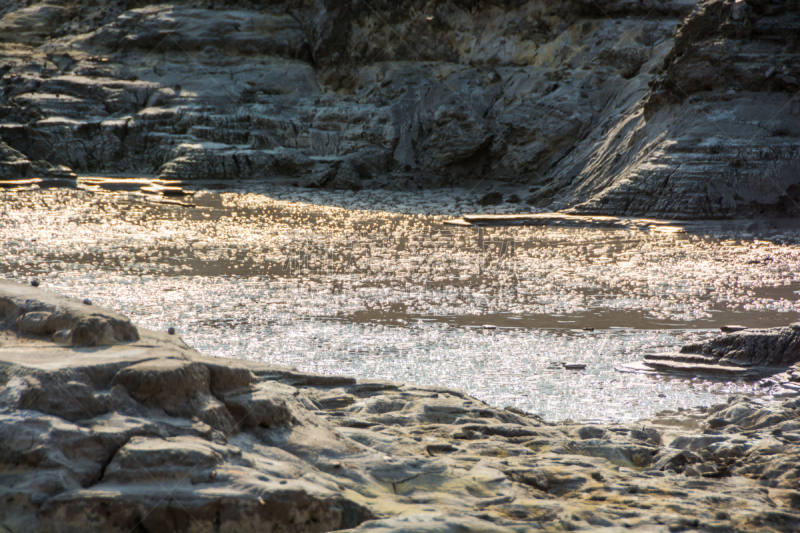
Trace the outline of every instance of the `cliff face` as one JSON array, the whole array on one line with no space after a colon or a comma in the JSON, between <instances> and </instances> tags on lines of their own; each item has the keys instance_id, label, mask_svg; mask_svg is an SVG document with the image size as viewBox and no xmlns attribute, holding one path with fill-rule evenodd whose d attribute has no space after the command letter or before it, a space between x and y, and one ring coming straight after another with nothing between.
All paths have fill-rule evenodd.
<instances>
[{"instance_id":1,"label":"cliff face","mask_svg":"<svg viewBox=\"0 0 800 533\"><path fill-rule=\"evenodd\" d=\"M0 176L25 176L66 166L76 172L137 172L181 179L288 179L307 186L421 188L499 180L524 186L529 204L584 213L705 217L795 213L800 211L800 100L792 98L798 89L800 6L788 0L560 1L475 0L342 2L330 0L207 2L29 0L0 7L0 139Z\"/></svg>"}]
</instances>

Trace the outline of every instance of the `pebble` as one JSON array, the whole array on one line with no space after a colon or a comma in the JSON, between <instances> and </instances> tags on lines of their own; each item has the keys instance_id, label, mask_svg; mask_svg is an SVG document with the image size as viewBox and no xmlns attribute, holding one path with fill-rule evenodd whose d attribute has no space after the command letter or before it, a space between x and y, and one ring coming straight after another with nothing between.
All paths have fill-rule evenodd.
<instances>
[{"instance_id":1,"label":"pebble","mask_svg":"<svg viewBox=\"0 0 800 533\"><path fill-rule=\"evenodd\" d=\"M38 280L32 280L31 282L31 286L36 287L38 287L40 284Z\"/></svg>"},{"instance_id":2,"label":"pebble","mask_svg":"<svg viewBox=\"0 0 800 533\"><path fill-rule=\"evenodd\" d=\"M746 327L738 325L725 325L720 328L720 331L724 333L729 333L741 331L747 329Z\"/></svg>"},{"instance_id":3,"label":"pebble","mask_svg":"<svg viewBox=\"0 0 800 533\"><path fill-rule=\"evenodd\" d=\"M174 327L169 327L167 331L169 335L173 335L175 334L175 330Z\"/></svg>"},{"instance_id":4,"label":"pebble","mask_svg":"<svg viewBox=\"0 0 800 533\"><path fill-rule=\"evenodd\" d=\"M83 299L83 304L88 305L92 305L92 301L88 298L84 298L86 299Z\"/></svg>"}]
</instances>

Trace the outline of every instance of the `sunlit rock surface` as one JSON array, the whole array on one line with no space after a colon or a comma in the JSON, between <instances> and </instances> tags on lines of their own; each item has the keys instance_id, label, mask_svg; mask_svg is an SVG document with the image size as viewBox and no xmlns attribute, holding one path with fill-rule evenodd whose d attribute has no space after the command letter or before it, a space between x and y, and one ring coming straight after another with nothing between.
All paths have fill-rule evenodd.
<instances>
[{"instance_id":1,"label":"sunlit rock surface","mask_svg":"<svg viewBox=\"0 0 800 533\"><path fill-rule=\"evenodd\" d=\"M677 217L714 217L797 214L800 203L800 121L798 43L799 6L792 0L689 0L516 2L495 0L461 1L348 2L283 0L259 4L244 0L221 2L160 1L134 2L10 0L0 10L0 178L41 175L62 164L77 173L146 173L166 179L275 180L311 187L412 189L479 183L475 198L483 197L489 183L513 185L516 198L535 206L576 212Z\"/></svg>"},{"instance_id":2,"label":"sunlit rock surface","mask_svg":"<svg viewBox=\"0 0 800 533\"><path fill-rule=\"evenodd\" d=\"M710 409L671 413L634 424L580 425L550 422L517 409L496 409L453 389L304 373L288 367L200 356L175 336L138 329L138 337L96 347L69 347L52 343L47 332L21 334L17 320L47 305L53 313L83 310L83 316L118 320L120 315L23 285L0 281L3 326L0 350L0 524L9 531L326 531L351 528L355 531L527 531L531 530L736 531L796 531L800 525L798 481L800 425L797 399L768 407L739 396Z\"/></svg>"}]
</instances>

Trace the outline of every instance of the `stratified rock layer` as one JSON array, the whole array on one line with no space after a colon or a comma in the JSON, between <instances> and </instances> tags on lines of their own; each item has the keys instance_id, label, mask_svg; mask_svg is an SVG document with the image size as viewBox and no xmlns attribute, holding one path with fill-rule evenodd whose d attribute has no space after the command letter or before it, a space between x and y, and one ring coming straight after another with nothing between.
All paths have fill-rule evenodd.
<instances>
[{"instance_id":1,"label":"stratified rock layer","mask_svg":"<svg viewBox=\"0 0 800 533\"><path fill-rule=\"evenodd\" d=\"M755 366L778 367L788 367L800 362L800 322L785 327L766 329L747 329L724 335L701 343L684 346L680 352L686 354L698 354L715 358L721 363L726 363L749 367Z\"/></svg>"},{"instance_id":2,"label":"stratified rock layer","mask_svg":"<svg viewBox=\"0 0 800 533\"><path fill-rule=\"evenodd\" d=\"M701 375L722 375L740 379L749 378L754 380L760 378L771 383L780 383L786 387L800 391L800 322L789 326L764 329L744 329L726 334L700 343L685 345L676 353L647 354L644 361L621 365L618 370L649 373L671 373Z\"/></svg>"},{"instance_id":3,"label":"stratified rock layer","mask_svg":"<svg viewBox=\"0 0 800 533\"><path fill-rule=\"evenodd\" d=\"M9 531L83 532L178 531L356 531L517 532L537 530L646 531L796 531L800 526L800 402L793 400L767 407L741 397L703 411L662 414L658 419L629 425L553 424L513 408L497 409L452 389L303 373L291 368L253 362L200 356L175 336L138 329L137 336L94 348L54 345L46 332L22 333L19 319L46 306L51 313L71 312L81 320L94 316L132 326L117 314L15 283L0 282L0 302L26 302L10 314L6 303L0 347L0 526Z\"/></svg>"},{"instance_id":4,"label":"stratified rock layer","mask_svg":"<svg viewBox=\"0 0 800 533\"><path fill-rule=\"evenodd\" d=\"M745 215L795 215L800 210L800 90L800 55L796 29L800 23L800 6L792 0L564 0L553 2L498 0L398 1L277 0L257 5L246 0L209 2L151 0L147 2L12 0L0 8L0 179L74 172L156 174L162 179L281 180L305 186L346 189L438 187L493 179L518 185L518 196L537 206L588 214L646 215L668 217L723 217Z\"/></svg>"}]
</instances>

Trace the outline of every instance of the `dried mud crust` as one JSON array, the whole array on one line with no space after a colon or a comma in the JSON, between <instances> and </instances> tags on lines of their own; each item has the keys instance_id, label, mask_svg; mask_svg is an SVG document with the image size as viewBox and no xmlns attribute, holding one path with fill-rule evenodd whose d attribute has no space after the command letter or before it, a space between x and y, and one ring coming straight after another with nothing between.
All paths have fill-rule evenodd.
<instances>
[{"instance_id":1,"label":"dried mud crust","mask_svg":"<svg viewBox=\"0 0 800 533\"><path fill-rule=\"evenodd\" d=\"M26 336L0 348L0 524L11 531L129 531L134 530L207 531L458 531L599 530L617 528L646 531L793 531L800 527L798 477L800 424L797 399L765 406L741 397L731 397L727 404L681 413L664 413L655 419L634 424L582 425L550 422L513 408L497 409L453 389L304 373L288 367L201 356L174 336L139 329L139 340L110 346L79 348L56 345ZM1 283L0 297L35 300L21 284ZM72 306L71 300L40 291L41 301L56 308ZM17 336L6 321L3 340ZM96 307L96 314L117 315Z\"/></svg>"}]
</instances>

